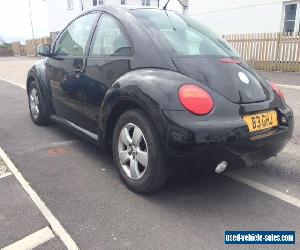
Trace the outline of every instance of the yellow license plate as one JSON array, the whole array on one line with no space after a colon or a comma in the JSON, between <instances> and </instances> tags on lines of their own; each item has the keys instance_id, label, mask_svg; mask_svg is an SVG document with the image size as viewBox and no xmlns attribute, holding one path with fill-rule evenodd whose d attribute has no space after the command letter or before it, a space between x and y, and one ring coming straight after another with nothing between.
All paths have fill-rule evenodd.
<instances>
[{"instance_id":1,"label":"yellow license plate","mask_svg":"<svg viewBox=\"0 0 300 250\"><path fill-rule=\"evenodd\" d=\"M248 126L249 130L249 132L253 132L262 130L278 126L277 112L275 111L270 111L268 112L261 113L245 116L243 118L244 120Z\"/></svg>"}]
</instances>

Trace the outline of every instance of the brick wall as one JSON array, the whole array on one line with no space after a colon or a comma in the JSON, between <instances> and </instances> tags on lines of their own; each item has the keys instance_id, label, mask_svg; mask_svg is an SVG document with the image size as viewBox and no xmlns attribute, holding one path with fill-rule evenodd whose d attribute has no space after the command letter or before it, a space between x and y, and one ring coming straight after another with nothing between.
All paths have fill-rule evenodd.
<instances>
[{"instance_id":1,"label":"brick wall","mask_svg":"<svg viewBox=\"0 0 300 250\"><path fill-rule=\"evenodd\" d=\"M8 48L0 48L0 57L13 56L13 52L12 49Z\"/></svg>"}]
</instances>

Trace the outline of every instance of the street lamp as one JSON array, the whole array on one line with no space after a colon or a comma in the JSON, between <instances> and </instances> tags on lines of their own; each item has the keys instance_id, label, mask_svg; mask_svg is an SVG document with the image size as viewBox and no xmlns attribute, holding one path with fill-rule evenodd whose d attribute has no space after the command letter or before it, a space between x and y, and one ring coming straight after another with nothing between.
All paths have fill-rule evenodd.
<instances>
[{"instance_id":1,"label":"street lamp","mask_svg":"<svg viewBox=\"0 0 300 250\"><path fill-rule=\"evenodd\" d=\"M36 44L34 34L34 32L32 18L31 6L31 2L32 1L28 0L29 10L30 20L31 26L32 36L34 47L34 56L36 56Z\"/></svg>"}]
</instances>

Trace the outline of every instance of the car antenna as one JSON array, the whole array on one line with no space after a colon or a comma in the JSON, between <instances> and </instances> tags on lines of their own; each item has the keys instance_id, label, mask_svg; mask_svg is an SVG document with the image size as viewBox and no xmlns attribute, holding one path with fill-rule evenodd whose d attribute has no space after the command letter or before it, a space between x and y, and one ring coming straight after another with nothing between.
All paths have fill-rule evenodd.
<instances>
[{"instance_id":1,"label":"car antenna","mask_svg":"<svg viewBox=\"0 0 300 250\"><path fill-rule=\"evenodd\" d=\"M165 9L166 15L167 15L170 22L174 31L176 31L176 29L172 21L172 20L168 14L166 10Z\"/></svg>"},{"instance_id":2,"label":"car antenna","mask_svg":"<svg viewBox=\"0 0 300 250\"><path fill-rule=\"evenodd\" d=\"M168 0L164 6L163 8L165 11L168 5L171 0ZM178 0L178 1L184 8L188 7L184 4L183 4L181 0Z\"/></svg>"},{"instance_id":3,"label":"car antenna","mask_svg":"<svg viewBox=\"0 0 300 250\"><path fill-rule=\"evenodd\" d=\"M164 6L163 8L166 12L167 5L169 4L170 0L168 0Z\"/></svg>"},{"instance_id":4,"label":"car antenna","mask_svg":"<svg viewBox=\"0 0 300 250\"><path fill-rule=\"evenodd\" d=\"M173 23L166 10L167 6L170 1L171 0L168 0L166 4L164 5L163 9L166 13L171 24L174 31L176 31L176 28L175 28Z\"/></svg>"}]
</instances>

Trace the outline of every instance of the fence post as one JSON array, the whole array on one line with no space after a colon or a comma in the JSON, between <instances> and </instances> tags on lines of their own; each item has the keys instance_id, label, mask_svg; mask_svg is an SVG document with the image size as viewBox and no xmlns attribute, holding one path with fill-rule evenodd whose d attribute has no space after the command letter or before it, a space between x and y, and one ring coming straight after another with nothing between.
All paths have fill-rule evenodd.
<instances>
[{"instance_id":1,"label":"fence post","mask_svg":"<svg viewBox=\"0 0 300 250\"><path fill-rule=\"evenodd\" d=\"M279 67L278 66L278 62L280 59L280 49L281 33L280 32L276 33L277 35L276 43L275 52L276 50L275 54L276 52L275 61L275 71L278 71Z\"/></svg>"},{"instance_id":2,"label":"fence post","mask_svg":"<svg viewBox=\"0 0 300 250\"><path fill-rule=\"evenodd\" d=\"M298 73L300 70L300 33L297 33L297 37L296 48L296 61L297 65L296 70Z\"/></svg>"}]
</instances>

